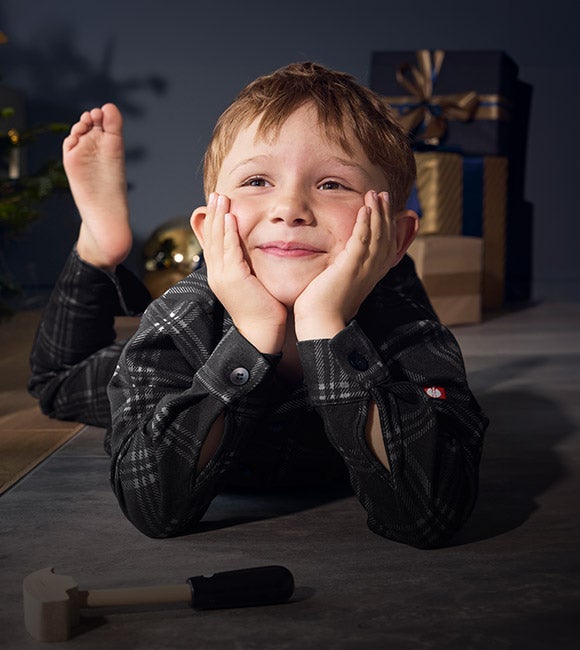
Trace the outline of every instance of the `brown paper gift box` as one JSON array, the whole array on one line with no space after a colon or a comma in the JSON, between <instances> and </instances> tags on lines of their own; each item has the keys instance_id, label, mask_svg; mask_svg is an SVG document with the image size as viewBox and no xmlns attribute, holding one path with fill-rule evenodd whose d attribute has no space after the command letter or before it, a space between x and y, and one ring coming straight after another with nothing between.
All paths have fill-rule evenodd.
<instances>
[{"instance_id":1,"label":"brown paper gift box","mask_svg":"<svg viewBox=\"0 0 580 650\"><path fill-rule=\"evenodd\" d=\"M415 153L417 168L417 191L422 213L419 235L462 235L482 237L483 244L482 309L487 310L499 309L504 301L508 162L505 156L465 157L458 153L444 152ZM466 179L466 165L475 163L482 169L474 188L473 178Z\"/></svg>"},{"instance_id":2,"label":"brown paper gift box","mask_svg":"<svg viewBox=\"0 0 580 650\"><path fill-rule=\"evenodd\" d=\"M413 258L417 272L423 283L433 306L442 323L446 325L455 325L481 322L482 308L482 289L483 243L482 238L453 235L419 235L408 250L409 255Z\"/></svg>"}]
</instances>

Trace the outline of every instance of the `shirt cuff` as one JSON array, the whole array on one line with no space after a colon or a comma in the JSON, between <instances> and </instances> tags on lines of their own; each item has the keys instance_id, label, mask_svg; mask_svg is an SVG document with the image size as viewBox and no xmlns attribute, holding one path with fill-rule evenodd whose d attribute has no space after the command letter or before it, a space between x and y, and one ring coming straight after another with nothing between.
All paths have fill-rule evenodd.
<instances>
[{"instance_id":1,"label":"shirt cuff","mask_svg":"<svg viewBox=\"0 0 580 650\"><path fill-rule=\"evenodd\" d=\"M198 371L197 378L212 395L227 404L237 400L264 385L264 381L273 370L282 355L263 355L246 339L239 332L235 327L231 327L218 344L207 361Z\"/></svg>"},{"instance_id":2,"label":"shirt cuff","mask_svg":"<svg viewBox=\"0 0 580 650\"><path fill-rule=\"evenodd\" d=\"M371 387L388 380L388 370L369 339L356 322L352 321L348 326L331 339L325 339L302 341L297 344L304 372L304 376L311 401L316 404L341 403L356 401L368 397Z\"/></svg>"},{"instance_id":3,"label":"shirt cuff","mask_svg":"<svg viewBox=\"0 0 580 650\"><path fill-rule=\"evenodd\" d=\"M79 256L75 243L69 261L76 274L86 276L87 282L96 283L110 283L114 288L117 302L115 308L116 315L131 316L139 315L143 313L151 301L151 295L140 279L124 266L120 265L112 272L93 265L83 259Z\"/></svg>"}]
</instances>

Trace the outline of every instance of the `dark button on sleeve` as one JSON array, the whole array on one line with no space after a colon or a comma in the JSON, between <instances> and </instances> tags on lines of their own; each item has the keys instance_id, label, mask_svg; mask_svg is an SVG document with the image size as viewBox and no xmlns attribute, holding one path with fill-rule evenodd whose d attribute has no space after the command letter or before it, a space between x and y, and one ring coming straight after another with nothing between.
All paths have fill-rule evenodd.
<instances>
[{"instance_id":1,"label":"dark button on sleeve","mask_svg":"<svg viewBox=\"0 0 580 650\"><path fill-rule=\"evenodd\" d=\"M242 367L238 367L233 370L230 374L229 378L232 384L239 386L246 384L248 382L250 375L247 369Z\"/></svg>"},{"instance_id":2,"label":"dark button on sleeve","mask_svg":"<svg viewBox=\"0 0 580 650\"><path fill-rule=\"evenodd\" d=\"M351 366L357 370L362 371L366 371L369 367L369 363L366 357L358 352L354 351L348 355L348 360Z\"/></svg>"}]
</instances>

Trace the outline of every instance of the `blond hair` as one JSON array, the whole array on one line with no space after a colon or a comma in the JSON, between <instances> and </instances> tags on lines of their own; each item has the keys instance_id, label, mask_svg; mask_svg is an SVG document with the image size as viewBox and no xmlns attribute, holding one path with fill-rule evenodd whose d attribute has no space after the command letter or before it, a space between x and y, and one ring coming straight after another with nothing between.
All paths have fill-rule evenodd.
<instances>
[{"instance_id":1,"label":"blond hair","mask_svg":"<svg viewBox=\"0 0 580 650\"><path fill-rule=\"evenodd\" d=\"M415 160L407 137L388 108L374 92L360 84L349 74L332 70L312 62L291 64L259 78L247 85L218 119L204 158L204 190L207 196L214 190L222 163L239 132L260 117L257 133L257 137L275 137L288 117L303 104L312 103L316 110L320 124L329 138L339 144L349 156L353 153L349 138L355 137L360 143L370 162L381 168L388 182L394 208L398 211L404 207L416 175Z\"/></svg>"}]
</instances>

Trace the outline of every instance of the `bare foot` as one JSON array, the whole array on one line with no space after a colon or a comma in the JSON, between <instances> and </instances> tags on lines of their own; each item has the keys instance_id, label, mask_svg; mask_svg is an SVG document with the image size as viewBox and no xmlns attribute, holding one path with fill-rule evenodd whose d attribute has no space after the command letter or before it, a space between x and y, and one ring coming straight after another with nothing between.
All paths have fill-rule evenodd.
<instances>
[{"instance_id":1,"label":"bare foot","mask_svg":"<svg viewBox=\"0 0 580 650\"><path fill-rule=\"evenodd\" d=\"M82 220L76 251L82 259L98 267L112 270L126 258L132 246L132 235L129 223L121 113L114 104L110 103L83 113L63 143L63 162L73 196Z\"/></svg>"}]
</instances>

